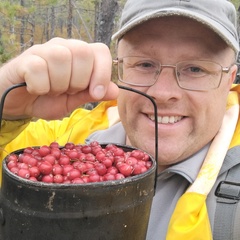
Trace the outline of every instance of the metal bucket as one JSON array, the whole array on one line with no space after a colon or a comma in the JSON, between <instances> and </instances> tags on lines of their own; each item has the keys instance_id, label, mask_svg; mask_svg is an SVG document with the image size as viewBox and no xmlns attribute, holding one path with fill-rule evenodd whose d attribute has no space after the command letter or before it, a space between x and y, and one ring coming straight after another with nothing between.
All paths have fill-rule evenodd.
<instances>
[{"instance_id":1,"label":"metal bucket","mask_svg":"<svg viewBox=\"0 0 240 240\"><path fill-rule=\"evenodd\" d=\"M78 184L50 184L39 182L34 182L20 178L9 171L6 164L6 158L3 162L2 185L0 195L0 239L3 240L145 240L146 236L152 201L155 189L156 165L155 160L151 159L153 164L151 168L145 173L135 176L119 180L94 183ZM125 151L130 151L135 149L127 146L120 146Z\"/></svg>"}]
</instances>

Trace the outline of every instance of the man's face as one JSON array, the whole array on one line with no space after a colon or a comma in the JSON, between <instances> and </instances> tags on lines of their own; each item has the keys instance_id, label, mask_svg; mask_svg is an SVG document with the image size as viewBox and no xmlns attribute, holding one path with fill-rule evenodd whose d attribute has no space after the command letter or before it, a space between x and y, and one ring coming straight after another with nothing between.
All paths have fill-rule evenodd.
<instances>
[{"instance_id":1,"label":"man's face","mask_svg":"<svg viewBox=\"0 0 240 240\"><path fill-rule=\"evenodd\" d=\"M174 68L163 68L155 84L149 87L133 87L151 96L156 102L158 109L159 166L161 170L167 166L185 159L199 150L205 145L212 140L220 128L225 111L226 101L231 84L234 79L235 67L232 67L230 73L224 73L219 88L206 91L192 91L181 89L177 83ZM174 65L180 61L191 60L206 60L213 61L220 64L224 67L229 67L233 62L234 56L233 51L228 48L215 34L198 23L184 18L175 17L152 20L141 25L128 32L119 43L118 50L118 57L133 56L141 56L156 59L162 64L169 64ZM155 152L155 141L154 134L155 128L153 116L154 112L152 103L146 97L121 89L118 101L119 111L121 119L127 133L127 143L144 150L154 156Z\"/></svg>"}]
</instances>

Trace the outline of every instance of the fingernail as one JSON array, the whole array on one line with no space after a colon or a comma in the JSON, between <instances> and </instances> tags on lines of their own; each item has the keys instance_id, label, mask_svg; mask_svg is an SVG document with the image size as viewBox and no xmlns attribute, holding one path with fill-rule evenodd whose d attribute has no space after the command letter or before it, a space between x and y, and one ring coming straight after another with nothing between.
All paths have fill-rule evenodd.
<instances>
[{"instance_id":1,"label":"fingernail","mask_svg":"<svg viewBox=\"0 0 240 240\"><path fill-rule=\"evenodd\" d=\"M93 91L94 97L97 99L102 99L104 97L105 93L105 89L103 85L99 85L95 87Z\"/></svg>"}]
</instances>

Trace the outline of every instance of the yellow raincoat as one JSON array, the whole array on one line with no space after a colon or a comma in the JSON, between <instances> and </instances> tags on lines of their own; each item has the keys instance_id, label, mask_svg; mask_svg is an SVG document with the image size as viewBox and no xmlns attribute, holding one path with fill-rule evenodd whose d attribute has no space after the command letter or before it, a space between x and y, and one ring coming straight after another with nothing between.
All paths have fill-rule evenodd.
<instances>
[{"instance_id":1,"label":"yellow raincoat","mask_svg":"<svg viewBox=\"0 0 240 240\"><path fill-rule=\"evenodd\" d=\"M171 219L167 236L167 240L212 240L212 235L205 200L213 185L221 167L226 151L230 148L240 144L240 140L239 135L240 131L239 110L239 101L240 85L233 85L232 90L229 95L226 115L224 119L222 127L212 144L202 167L196 180L182 196L179 200ZM90 111L79 109L75 110L69 118L66 118L61 121L52 121L48 122L41 120L29 124L28 121L3 122L2 131L0 135L0 146L2 147L1 156L1 161L9 152L29 146L37 146L51 143L52 141L56 141L63 146L66 142L83 143L86 137L93 132L100 129L105 129L119 121L116 104L116 100L99 104L94 110ZM222 161L215 161L220 158ZM224 143L222 140L224 136ZM31 135L28 134L30 131Z\"/></svg>"},{"instance_id":2,"label":"yellow raincoat","mask_svg":"<svg viewBox=\"0 0 240 240\"><path fill-rule=\"evenodd\" d=\"M240 137L239 100L240 86L235 86L229 94L226 113L224 117L222 125L218 133L214 139L210 147L196 180L194 182L178 201L170 221L167 237L166 240L212 240L212 233L207 211L206 200L208 194L211 190L216 180L226 154L229 148L240 145Z\"/></svg>"},{"instance_id":3,"label":"yellow raincoat","mask_svg":"<svg viewBox=\"0 0 240 240\"><path fill-rule=\"evenodd\" d=\"M92 111L80 108L75 110L70 117L65 118L62 120L49 121L39 120L38 121L29 123L29 120L21 121L3 121L0 133L0 157L1 161L8 154L16 150L31 146L35 146L48 145L54 141L58 142L62 147L66 142L84 143L85 139L94 131L107 128L119 121L118 111L117 110L116 101L110 101L108 102L102 102L95 108ZM2 170L2 164L0 164L0 173ZM1 176L0 178L0 184L1 182Z\"/></svg>"}]
</instances>

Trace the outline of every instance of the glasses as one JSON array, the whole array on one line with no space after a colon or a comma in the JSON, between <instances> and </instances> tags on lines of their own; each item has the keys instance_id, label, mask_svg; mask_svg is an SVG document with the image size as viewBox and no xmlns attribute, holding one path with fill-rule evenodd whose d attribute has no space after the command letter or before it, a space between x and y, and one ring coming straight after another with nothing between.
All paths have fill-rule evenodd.
<instances>
[{"instance_id":1,"label":"glasses","mask_svg":"<svg viewBox=\"0 0 240 240\"><path fill-rule=\"evenodd\" d=\"M141 57L134 57L129 57L119 58L113 61L113 64L118 66L118 79L122 82L133 86L146 87L151 86L155 84L163 68L175 68L175 73L176 79L179 87L183 89L199 91L205 91L218 88L221 82L222 77L223 73L228 73L232 66L228 67L223 67L219 64L214 62L202 60L198 60L182 61L174 65L170 64L162 64L158 61L154 59L147 58Z\"/></svg>"}]
</instances>

